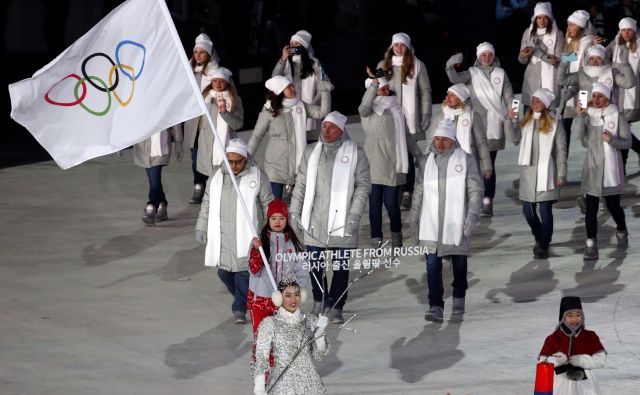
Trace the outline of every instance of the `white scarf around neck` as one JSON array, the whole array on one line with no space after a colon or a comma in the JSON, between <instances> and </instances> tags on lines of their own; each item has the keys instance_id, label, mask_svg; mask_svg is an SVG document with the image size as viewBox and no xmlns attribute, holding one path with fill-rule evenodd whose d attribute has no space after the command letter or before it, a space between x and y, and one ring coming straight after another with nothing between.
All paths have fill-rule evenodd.
<instances>
[{"instance_id":1,"label":"white scarf around neck","mask_svg":"<svg viewBox=\"0 0 640 395\"><path fill-rule=\"evenodd\" d=\"M396 159L395 167L396 173L408 174L408 155L405 128L405 121L402 109L398 103L396 98L392 96L375 96L373 103L373 111L380 116L388 109L393 116L394 122L395 138L394 140Z\"/></svg>"},{"instance_id":2,"label":"white scarf around neck","mask_svg":"<svg viewBox=\"0 0 640 395\"><path fill-rule=\"evenodd\" d=\"M443 224L439 224L439 203L440 199L438 166L435 159L436 154L432 153L428 157L424 172L422 211L420 217L419 239L437 242L438 240L440 226L442 225L442 244L459 246L462 241L465 217L466 182L467 166L467 154L461 149L456 147L448 160L446 174L445 208Z\"/></svg>"},{"instance_id":3,"label":"white scarf around neck","mask_svg":"<svg viewBox=\"0 0 640 395\"><path fill-rule=\"evenodd\" d=\"M221 232L220 207L222 196L223 179L222 169L218 170L210 182L210 191L208 228L207 228L209 239L206 246L205 255L205 266L218 266L220 262L221 242ZM247 163L245 166L250 166L238 181L240 193L244 200L251 217L254 226L257 226L257 216L256 199L260 186L260 172L258 168ZM243 209L240 202L236 200L235 226L236 234L236 257L240 258L248 255L251 242L253 238L253 233L245 218ZM236 195L236 199L241 198Z\"/></svg>"},{"instance_id":4,"label":"white scarf around neck","mask_svg":"<svg viewBox=\"0 0 640 395\"><path fill-rule=\"evenodd\" d=\"M298 167L307 144L306 135L307 117L306 112L306 108L303 101L298 98L292 99L283 99L283 113L289 112L291 113L294 129L296 153L295 154L295 165L296 171Z\"/></svg>"},{"instance_id":5,"label":"white scarf around neck","mask_svg":"<svg viewBox=\"0 0 640 395\"><path fill-rule=\"evenodd\" d=\"M345 234L345 228L355 183L355 172L357 164L357 145L352 141L348 139L343 141L336 154L332 168L331 188L327 228L327 234L331 236L343 237L352 235ZM301 217L302 224L305 229L309 229L310 222L314 201L319 161L324 144L318 140L308 160L307 173L303 206Z\"/></svg>"},{"instance_id":6,"label":"white scarf around neck","mask_svg":"<svg viewBox=\"0 0 640 395\"><path fill-rule=\"evenodd\" d=\"M541 60L540 57L533 55L531 58L531 64L537 64L541 62L541 88L546 88L553 92L555 89L555 66ZM546 53L550 55L554 55L555 47L556 43L557 27L554 21L551 33L547 33L546 29L536 29L536 35L538 36L542 35L541 39L546 48ZM527 35L530 38L531 26ZM542 34L540 34L539 30L543 30Z\"/></svg>"},{"instance_id":7,"label":"white scarf around neck","mask_svg":"<svg viewBox=\"0 0 640 395\"><path fill-rule=\"evenodd\" d=\"M636 100L638 85L628 89L624 89L624 95L623 110L631 110L636 109ZM636 51L632 53L629 49L628 57L628 61L634 71L634 75L638 76L638 69L640 58L640 38L636 38ZM619 35L617 35L615 39L615 45L613 55L613 62L620 63L624 60L621 59L620 46L618 43ZM627 49L630 43L626 43Z\"/></svg>"},{"instance_id":8,"label":"white scarf around neck","mask_svg":"<svg viewBox=\"0 0 640 395\"><path fill-rule=\"evenodd\" d=\"M524 127L522 131L522 139L519 152L518 163L519 166L532 166L532 160L533 139L538 135L538 148L537 169L536 192L552 191L555 187L555 161L551 154L554 144L558 121L554 119L552 130L547 133L534 133L534 125L539 118L539 113L533 113L538 114L538 118L531 119Z\"/></svg>"},{"instance_id":9,"label":"white scarf around neck","mask_svg":"<svg viewBox=\"0 0 640 395\"><path fill-rule=\"evenodd\" d=\"M299 76L301 81L300 90L299 96L302 101L308 104L312 104L316 93L316 77L315 73L303 79ZM292 71L290 63L286 60L285 65L284 75L290 79L291 81L295 81ZM316 125L315 119L309 118L306 121L305 130L314 130ZM300 62L296 63L299 65L298 70L300 70ZM315 69L315 63L314 66Z\"/></svg>"},{"instance_id":10,"label":"white scarf around neck","mask_svg":"<svg viewBox=\"0 0 640 395\"><path fill-rule=\"evenodd\" d=\"M453 121L456 125L456 138L460 146L467 154L474 155L471 149L473 117L474 117L473 111L467 105L463 108L451 108L443 104L442 109L444 118Z\"/></svg>"},{"instance_id":11,"label":"white scarf around neck","mask_svg":"<svg viewBox=\"0 0 640 395\"><path fill-rule=\"evenodd\" d=\"M620 185L622 181L621 171L622 169L622 160L620 151L612 147L609 143L602 141L604 154L604 164L603 187L616 187ZM602 131L607 130L613 136L618 136L619 114L617 106L611 104L602 109L593 107L588 108L589 122L590 126L602 126Z\"/></svg>"},{"instance_id":12,"label":"white scarf around neck","mask_svg":"<svg viewBox=\"0 0 640 395\"><path fill-rule=\"evenodd\" d=\"M150 157L160 157L170 154L171 140L169 129L166 129L162 131L154 134L150 137L151 141Z\"/></svg>"},{"instance_id":13,"label":"white scarf around neck","mask_svg":"<svg viewBox=\"0 0 640 395\"><path fill-rule=\"evenodd\" d=\"M401 83L401 91L397 97L401 104L409 131L411 135L418 133L417 114L417 85L418 77L421 69L420 62L414 55L414 71L412 79L407 77L406 83ZM392 56L392 66L401 67L403 63L403 56ZM401 75L399 79L401 81Z\"/></svg>"},{"instance_id":14,"label":"white scarf around neck","mask_svg":"<svg viewBox=\"0 0 640 395\"><path fill-rule=\"evenodd\" d=\"M488 79L483 71L476 67L469 68L472 79L472 86L480 103L487 110L487 139L492 140L499 140L503 138L503 121L506 117L507 111L502 99L502 92L505 76L504 68L494 67Z\"/></svg>"},{"instance_id":15,"label":"white scarf around neck","mask_svg":"<svg viewBox=\"0 0 640 395\"><path fill-rule=\"evenodd\" d=\"M218 96L222 96L226 103L226 111L232 111L232 104L231 97L228 91L226 90L222 92L215 92L212 88L207 95L206 102L211 104L210 111L212 114L214 109L217 115L215 124L217 133L221 140L223 146L225 147L229 139L229 128L227 123L222 117L220 112L218 111L217 98ZM222 155L215 143L214 145L212 155L212 162L213 166L221 166L223 159ZM206 118L201 121L205 122Z\"/></svg>"}]
</instances>

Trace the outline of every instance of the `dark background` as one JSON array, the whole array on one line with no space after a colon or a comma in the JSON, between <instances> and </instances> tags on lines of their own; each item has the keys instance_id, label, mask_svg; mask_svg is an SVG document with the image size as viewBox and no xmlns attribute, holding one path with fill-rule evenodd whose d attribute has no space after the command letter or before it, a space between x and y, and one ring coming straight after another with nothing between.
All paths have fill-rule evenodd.
<instances>
[{"instance_id":1,"label":"dark background","mask_svg":"<svg viewBox=\"0 0 640 395\"><path fill-rule=\"evenodd\" d=\"M238 76L241 69L261 67L263 81L269 77L283 47L297 30L306 29L313 35L312 43L317 56L334 85L333 108L346 114L356 114L364 89L365 65L374 66L383 56L394 33L402 31L411 36L416 56L426 64L433 89L433 103L441 102L450 84L444 72L444 64L449 56L458 51L465 53L465 68L475 61L475 46L482 41L491 41L496 48L497 55L513 83L515 92L519 92L524 69L517 61L521 36L529 24L535 1L530 1L521 9L511 9L517 0L406 0L392 1L370 0L253 0L166 0L185 49L185 56L190 56L196 35L202 32L209 34L221 59L221 64ZM123 1L118 0L6 0L0 6L0 21L3 33L2 58L5 71L2 75L4 85L27 78L54 58ZM7 89L1 99L5 114L2 118L0 145L0 167L50 159L29 132L9 118L11 108ZM617 33L617 23L625 11L636 12L636 1L623 0L589 1L551 1L559 28L564 31L566 27L566 17L575 10L599 7L606 19L606 35L612 38ZM262 82L237 85L245 110L244 129L251 129L264 102L265 90ZM508 16L497 19L496 8L507 11Z\"/></svg>"}]
</instances>

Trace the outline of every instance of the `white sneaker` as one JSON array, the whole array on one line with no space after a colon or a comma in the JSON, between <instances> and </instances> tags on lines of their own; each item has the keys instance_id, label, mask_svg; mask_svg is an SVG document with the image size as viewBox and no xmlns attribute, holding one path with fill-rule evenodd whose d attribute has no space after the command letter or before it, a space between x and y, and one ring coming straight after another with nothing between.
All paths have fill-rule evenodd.
<instances>
[{"instance_id":1,"label":"white sneaker","mask_svg":"<svg viewBox=\"0 0 640 395\"><path fill-rule=\"evenodd\" d=\"M156 208L151 204L147 204L146 209L145 207L144 213L141 219L142 219L143 223L144 223L151 226L155 226Z\"/></svg>"}]
</instances>

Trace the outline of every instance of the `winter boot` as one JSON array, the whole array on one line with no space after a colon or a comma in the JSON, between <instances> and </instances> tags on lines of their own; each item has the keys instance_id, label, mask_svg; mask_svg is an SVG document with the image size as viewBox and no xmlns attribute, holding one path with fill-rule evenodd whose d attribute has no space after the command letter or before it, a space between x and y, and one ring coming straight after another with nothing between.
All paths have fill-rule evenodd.
<instances>
[{"instance_id":1,"label":"winter boot","mask_svg":"<svg viewBox=\"0 0 640 395\"><path fill-rule=\"evenodd\" d=\"M488 197L484 197L482 207L481 205L480 217L492 217L493 215L493 203L492 199Z\"/></svg>"},{"instance_id":2,"label":"winter boot","mask_svg":"<svg viewBox=\"0 0 640 395\"><path fill-rule=\"evenodd\" d=\"M535 243L534 247L533 248L533 254L535 259L548 259L549 255L549 251L548 249L544 249L540 247L539 243Z\"/></svg>"},{"instance_id":3,"label":"winter boot","mask_svg":"<svg viewBox=\"0 0 640 395\"><path fill-rule=\"evenodd\" d=\"M314 301L313 307L311 313L312 315L319 316L321 313L321 302Z\"/></svg>"},{"instance_id":4,"label":"winter boot","mask_svg":"<svg viewBox=\"0 0 640 395\"><path fill-rule=\"evenodd\" d=\"M189 203L192 204L201 204L204 194L205 189L203 184L195 184L194 187L194 193Z\"/></svg>"},{"instance_id":5,"label":"winter boot","mask_svg":"<svg viewBox=\"0 0 640 395\"><path fill-rule=\"evenodd\" d=\"M409 192L403 192L401 196L400 203L400 209L404 211L410 210L411 209L412 201L412 194Z\"/></svg>"},{"instance_id":6,"label":"winter boot","mask_svg":"<svg viewBox=\"0 0 640 395\"><path fill-rule=\"evenodd\" d=\"M443 322L443 308L439 306L431 306L425 315L425 320L429 321L438 322Z\"/></svg>"},{"instance_id":7,"label":"winter boot","mask_svg":"<svg viewBox=\"0 0 640 395\"><path fill-rule=\"evenodd\" d=\"M340 324L344 323L344 319L342 313L342 309L340 308L334 308L331 313L331 320L332 324Z\"/></svg>"},{"instance_id":8,"label":"winter boot","mask_svg":"<svg viewBox=\"0 0 640 395\"><path fill-rule=\"evenodd\" d=\"M394 248L399 247L397 248L402 247L403 242L402 233L400 232L392 232L392 247Z\"/></svg>"},{"instance_id":9,"label":"winter boot","mask_svg":"<svg viewBox=\"0 0 640 395\"><path fill-rule=\"evenodd\" d=\"M465 312L465 297L459 298L454 297L453 300L452 314L464 314Z\"/></svg>"},{"instance_id":10,"label":"winter boot","mask_svg":"<svg viewBox=\"0 0 640 395\"><path fill-rule=\"evenodd\" d=\"M155 222L160 222L168 220L167 204L161 202L158 207L158 209L155 218Z\"/></svg>"},{"instance_id":11,"label":"winter boot","mask_svg":"<svg viewBox=\"0 0 640 395\"><path fill-rule=\"evenodd\" d=\"M617 251L619 252L623 252L627 250L628 246L628 231L626 230L624 231L616 231L617 247Z\"/></svg>"},{"instance_id":12,"label":"winter boot","mask_svg":"<svg viewBox=\"0 0 640 395\"><path fill-rule=\"evenodd\" d=\"M151 226L155 226L156 209L154 205L149 203L148 203L144 211L144 213L141 219L142 219L143 223L144 223Z\"/></svg>"},{"instance_id":13,"label":"winter boot","mask_svg":"<svg viewBox=\"0 0 640 395\"><path fill-rule=\"evenodd\" d=\"M583 257L584 260L595 260L599 259L599 257L596 239L587 239L586 244L586 245Z\"/></svg>"},{"instance_id":14,"label":"winter boot","mask_svg":"<svg viewBox=\"0 0 640 395\"><path fill-rule=\"evenodd\" d=\"M380 248L381 247L383 243L383 239L378 237L372 237L371 240L371 248L376 249Z\"/></svg>"},{"instance_id":15,"label":"winter boot","mask_svg":"<svg viewBox=\"0 0 640 395\"><path fill-rule=\"evenodd\" d=\"M245 312L237 311L233 313L235 318L234 323L237 324L242 325L247 323L246 314Z\"/></svg>"}]
</instances>

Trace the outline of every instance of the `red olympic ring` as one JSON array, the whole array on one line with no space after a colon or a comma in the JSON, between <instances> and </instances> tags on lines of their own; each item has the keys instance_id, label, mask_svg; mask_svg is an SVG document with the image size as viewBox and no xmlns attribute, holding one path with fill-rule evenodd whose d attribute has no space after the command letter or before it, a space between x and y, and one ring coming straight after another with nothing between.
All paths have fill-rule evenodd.
<instances>
[{"instance_id":1,"label":"red olympic ring","mask_svg":"<svg viewBox=\"0 0 640 395\"><path fill-rule=\"evenodd\" d=\"M82 81L81 77L76 74L70 74L62 79L51 87L47 92L44 97L47 102L54 105L63 106L74 106L82 102L86 96L87 92L86 83ZM78 80L78 82L82 82L82 93L78 99L72 102L65 103L61 102L53 101L55 100L50 99L49 94L53 88L54 88L65 80L70 77Z\"/></svg>"}]
</instances>

